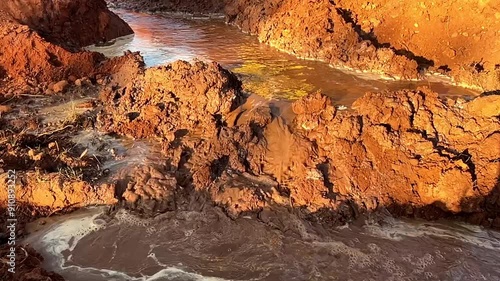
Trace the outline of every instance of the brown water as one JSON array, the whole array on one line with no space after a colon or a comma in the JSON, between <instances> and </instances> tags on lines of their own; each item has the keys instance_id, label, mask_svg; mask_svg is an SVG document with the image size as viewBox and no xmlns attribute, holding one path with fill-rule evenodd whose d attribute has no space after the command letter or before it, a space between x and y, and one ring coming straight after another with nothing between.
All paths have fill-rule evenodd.
<instances>
[{"instance_id":1,"label":"brown water","mask_svg":"<svg viewBox=\"0 0 500 281\"><path fill-rule=\"evenodd\" d=\"M98 216L102 209L82 210L77 213L59 218L57 222L31 235L26 242L31 244L46 257L46 268L58 271L69 281L132 280L267 280L271 281L308 280L453 280L500 280L500 233L473 226L447 222L437 223L395 220L388 217L380 224L369 221L328 230L286 212L268 214L269 223L264 223L255 218L241 218L233 221L222 212L212 207L206 207L201 211L181 211L165 214L149 220L141 219L121 210L112 218ZM37 227L35 222L30 228Z\"/></svg>"},{"instance_id":2,"label":"brown water","mask_svg":"<svg viewBox=\"0 0 500 281\"><path fill-rule=\"evenodd\" d=\"M348 105L368 91L373 91L405 89L413 89L419 86L428 86L440 94L450 96L474 96L476 92L441 82L436 82L437 77L429 77L427 81L414 82L410 81L401 82L381 80L379 76L342 71L332 68L327 63L298 59L259 42L255 37L242 33L235 27L226 25L221 19L191 19L176 17L127 12L118 10L117 13L135 30L135 36L119 39L113 46L94 48L90 49L112 56L122 55L125 50L140 51L148 66L159 65L181 59L189 61L196 58L208 61L216 61L239 75L243 82L246 91L260 95L267 98L290 99L296 99L312 92L320 90L340 104Z\"/></svg>"}]
</instances>

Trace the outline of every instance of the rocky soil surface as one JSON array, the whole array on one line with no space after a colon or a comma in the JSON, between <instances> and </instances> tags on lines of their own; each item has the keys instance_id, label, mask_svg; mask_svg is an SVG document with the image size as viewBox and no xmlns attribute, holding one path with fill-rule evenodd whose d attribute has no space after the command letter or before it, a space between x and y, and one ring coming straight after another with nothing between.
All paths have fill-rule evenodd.
<instances>
[{"instance_id":1,"label":"rocky soil surface","mask_svg":"<svg viewBox=\"0 0 500 281\"><path fill-rule=\"evenodd\" d=\"M98 117L100 129L137 138L156 138L163 143L165 156L168 164L160 168L176 179L169 193L202 192L226 209L230 215L236 216L243 212L254 212L271 205L290 205L313 213L330 210L340 213L339 222L356 216L360 212L370 212L384 206L412 216L424 207L433 212L472 214L484 224L498 224L500 156L500 95L481 96L469 102L462 100L440 99L437 94L423 88L416 91L405 90L397 92L369 93L355 103L353 112L339 112L328 98L318 93L310 95L289 105L294 114L285 116L286 108L275 108L272 104L253 106L251 97L244 97L235 77L218 66L197 62L193 64L177 62L169 66L149 69L128 85L100 96L106 106ZM134 203L142 197L133 195ZM346 205L350 213L342 214ZM173 201L180 196L169 196Z\"/></svg>"},{"instance_id":2,"label":"rocky soil surface","mask_svg":"<svg viewBox=\"0 0 500 281\"><path fill-rule=\"evenodd\" d=\"M0 5L0 168L1 173L0 210L5 213L8 198L7 179L7 170L16 170L17 182L16 196L17 200L17 237L21 238L24 233L24 224L41 216L48 216L91 204L112 204L116 202L113 185L92 183L101 176L96 166L99 159L82 155L82 150L71 141L73 135L86 126L86 117L77 114L83 108L93 107L91 102L81 102L68 110L65 116L55 123L47 122L41 113L44 109L66 101L94 95L98 88L107 81L125 79L143 63L133 53L109 61L102 54L81 51L77 48L133 33L129 26L107 9L104 1L97 0L79 1L62 1L3 1ZM23 251L18 247L17 260L18 272L10 278L6 275L7 266L2 258L1 276L14 280L63 280L60 276L40 269L42 258L30 249ZM6 216L1 215L0 223L5 231ZM2 245L7 241L3 230L0 235ZM2 247L2 253L7 252L8 248Z\"/></svg>"}]
</instances>

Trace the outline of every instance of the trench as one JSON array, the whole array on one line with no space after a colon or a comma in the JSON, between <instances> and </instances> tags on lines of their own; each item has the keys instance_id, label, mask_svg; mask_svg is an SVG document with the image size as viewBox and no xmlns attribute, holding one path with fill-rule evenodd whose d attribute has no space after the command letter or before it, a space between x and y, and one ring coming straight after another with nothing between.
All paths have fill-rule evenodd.
<instances>
[{"instance_id":1,"label":"trench","mask_svg":"<svg viewBox=\"0 0 500 281\"><path fill-rule=\"evenodd\" d=\"M449 221L427 222L415 220L395 219L389 216L366 217L341 227L328 227L292 212L267 212L231 219L217 207L205 206L199 208L165 213L150 219L140 218L125 210L119 210L111 216L105 208L83 209L68 215L38 220L28 226L29 235L24 242L32 246L45 257L44 267L59 273L68 280L179 280L408 280L500 280L500 233L475 226ZM125 50L140 51L149 67L181 59L188 60L198 58L217 62L236 73L243 82L244 90L269 100L292 101L314 91L320 91L332 98L339 108L348 108L352 102L368 91L397 90L427 86L444 96L469 98L478 94L473 91L453 86L443 78L431 77L424 81L388 81L372 75L349 72L332 68L324 63L298 59L260 43L252 36L241 33L237 28L225 25L221 19L190 18L115 11L135 30L135 36L118 39L113 45L89 48L111 56L121 55ZM150 144L119 142L115 139L83 133L75 137L77 143L90 143L89 139L97 138L109 142L110 147L125 155L122 162L106 163L115 169L126 169L155 154Z\"/></svg>"},{"instance_id":2,"label":"trench","mask_svg":"<svg viewBox=\"0 0 500 281\"><path fill-rule=\"evenodd\" d=\"M125 50L140 51L144 58L147 66L155 66L181 59L189 61L196 59L215 61L238 75L246 91L270 99L295 100L317 90L332 98L340 106L348 106L355 100L370 91L413 89L423 86L429 87L443 96L454 97L471 97L480 94L471 90L451 85L445 77L431 76L424 81L397 81L383 80L377 75L336 69L323 62L299 59L261 43L253 36L240 32L237 27L225 25L223 19L211 18L191 18L145 14L118 10L114 11L131 26L136 35L119 39L111 46L90 48L91 50L101 52L108 56L120 56Z\"/></svg>"}]
</instances>

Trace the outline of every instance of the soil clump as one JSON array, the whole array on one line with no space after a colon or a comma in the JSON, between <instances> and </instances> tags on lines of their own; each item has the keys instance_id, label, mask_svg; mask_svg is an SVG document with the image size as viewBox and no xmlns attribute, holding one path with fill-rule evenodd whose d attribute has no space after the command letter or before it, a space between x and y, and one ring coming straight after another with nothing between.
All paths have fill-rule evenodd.
<instances>
[{"instance_id":1,"label":"soil clump","mask_svg":"<svg viewBox=\"0 0 500 281\"><path fill-rule=\"evenodd\" d=\"M109 41L113 39L133 33L132 29L121 19L107 8L105 0L79 0L75 1L65 0L48 1L46 0L12 0L0 2L0 10L17 23L27 26L37 32L41 37L50 42L68 48L78 48Z\"/></svg>"}]
</instances>

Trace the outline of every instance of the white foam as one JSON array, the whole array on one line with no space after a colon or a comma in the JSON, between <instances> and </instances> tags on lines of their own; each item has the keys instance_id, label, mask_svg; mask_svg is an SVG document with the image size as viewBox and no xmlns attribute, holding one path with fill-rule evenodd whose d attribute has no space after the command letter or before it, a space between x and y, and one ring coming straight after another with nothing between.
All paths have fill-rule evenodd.
<instances>
[{"instance_id":1,"label":"white foam","mask_svg":"<svg viewBox=\"0 0 500 281\"><path fill-rule=\"evenodd\" d=\"M100 230L106 226L105 220L96 218L104 212L103 208L91 209L88 213L72 217L59 224L55 225L41 233L28 238L25 242L30 244L38 250L43 251L48 255L47 258L52 261L49 269L60 273L64 275L69 275L75 272L80 276L84 276L91 280L98 278L105 280L126 281L142 281L169 280L175 278L180 278L187 281L223 281L223 279L212 277L207 277L194 273L187 272L175 267L170 267L160 262L156 257L154 253L150 252L148 257L156 261L156 263L164 268L153 275L149 276L134 277L122 272L112 270L72 265L66 265L66 261L71 260L71 253L66 259L62 253L66 251L72 252L80 240L92 232ZM147 225L147 222L141 223L139 219L120 210L117 215L120 219L120 221L142 226ZM116 251L116 242L114 245Z\"/></svg>"},{"instance_id":2,"label":"white foam","mask_svg":"<svg viewBox=\"0 0 500 281\"><path fill-rule=\"evenodd\" d=\"M483 228L466 224L456 223L450 226L444 224L425 222L410 223L400 220L391 220L389 224L383 226L373 223L368 224L364 227L368 234L372 236L393 240L400 241L404 239L404 237L414 237L431 236L448 239L452 239L471 244L487 249L496 250L500 249L500 242L493 231L483 229ZM456 249L457 253L462 249Z\"/></svg>"}]
</instances>

